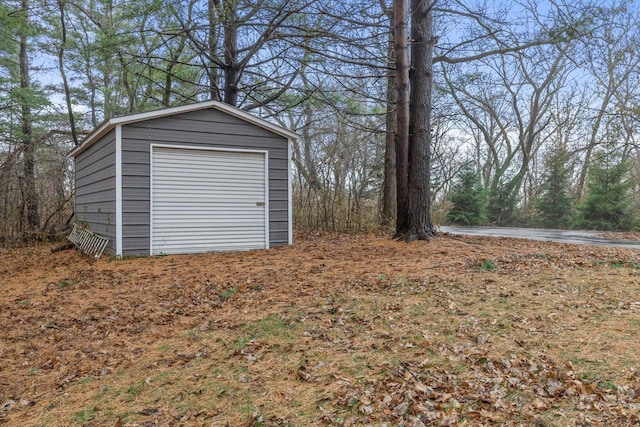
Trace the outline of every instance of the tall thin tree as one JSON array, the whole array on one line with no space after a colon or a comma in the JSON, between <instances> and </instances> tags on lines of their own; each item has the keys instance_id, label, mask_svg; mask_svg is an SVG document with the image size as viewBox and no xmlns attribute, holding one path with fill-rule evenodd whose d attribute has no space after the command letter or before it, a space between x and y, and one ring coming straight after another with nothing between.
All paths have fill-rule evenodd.
<instances>
[{"instance_id":1,"label":"tall thin tree","mask_svg":"<svg viewBox=\"0 0 640 427\"><path fill-rule=\"evenodd\" d=\"M436 231L431 220L431 198L430 193L431 171L431 126L433 71L433 53L436 40L433 35L433 19L432 12L437 0L430 2L423 0L411 0L411 40L412 44L411 55L411 85L409 129L408 207L406 229L402 230L405 240L409 241L417 239L426 240L435 235Z\"/></svg>"},{"instance_id":2,"label":"tall thin tree","mask_svg":"<svg viewBox=\"0 0 640 427\"><path fill-rule=\"evenodd\" d=\"M35 150L35 146L33 136L31 103L31 87L29 61L28 53L29 47L28 34L30 30L29 23L29 0L21 0L21 12L23 15L23 21L20 27L19 42L20 46L19 57L20 81L21 131L21 142L23 154L23 168L22 199L23 207L22 211L25 216L27 226L29 231L37 230L40 222L38 208L38 196L36 188L36 178L35 171L36 167Z\"/></svg>"},{"instance_id":3,"label":"tall thin tree","mask_svg":"<svg viewBox=\"0 0 640 427\"><path fill-rule=\"evenodd\" d=\"M407 0L394 0L393 19L395 38L396 90L396 132L395 136L397 201L396 234L398 238L406 232L408 222L409 180L409 128L410 106L410 84L407 27Z\"/></svg>"},{"instance_id":4,"label":"tall thin tree","mask_svg":"<svg viewBox=\"0 0 640 427\"><path fill-rule=\"evenodd\" d=\"M418 239L427 240L436 234L431 218L430 181L431 143L431 100L433 81L433 54L435 42L433 35L433 21L432 14L436 1L411 0L410 18L411 22L411 70L409 74L405 59L407 54L406 21L406 4L404 0L397 0L394 4L394 27L396 32L397 108L397 124L396 139L398 202L397 212L396 235L410 241Z\"/></svg>"}]
</instances>

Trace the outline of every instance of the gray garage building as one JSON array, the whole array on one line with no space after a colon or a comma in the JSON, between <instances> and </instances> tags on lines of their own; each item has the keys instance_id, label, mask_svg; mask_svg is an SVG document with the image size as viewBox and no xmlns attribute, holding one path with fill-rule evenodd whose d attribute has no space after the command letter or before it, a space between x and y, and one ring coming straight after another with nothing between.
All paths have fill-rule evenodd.
<instances>
[{"instance_id":1,"label":"gray garage building","mask_svg":"<svg viewBox=\"0 0 640 427\"><path fill-rule=\"evenodd\" d=\"M292 243L291 164L291 142L299 137L294 133L216 100L108 119L87 136L71 153L75 160L75 203L76 223L110 239L107 250L118 256L190 253L213 251L267 248Z\"/></svg>"}]
</instances>

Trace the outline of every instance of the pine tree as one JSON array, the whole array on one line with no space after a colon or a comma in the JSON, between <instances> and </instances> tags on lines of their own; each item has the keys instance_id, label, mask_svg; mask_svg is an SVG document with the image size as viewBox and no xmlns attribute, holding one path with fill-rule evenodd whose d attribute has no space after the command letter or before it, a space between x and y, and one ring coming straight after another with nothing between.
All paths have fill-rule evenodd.
<instances>
[{"instance_id":1,"label":"pine tree","mask_svg":"<svg viewBox=\"0 0 640 427\"><path fill-rule=\"evenodd\" d=\"M537 213L536 224L541 227L546 228L554 228L565 229L570 227L573 219L573 200L569 191L569 183L570 171L567 165L569 154L563 146L549 153L545 160L546 171L542 188L542 193L540 197L534 204Z\"/></svg>"},{"instance_id":2,"label":"pine tree","mask_svg":"<svg viewBox=\"0 0 640 427\"><path fill-rule=\"evenodd\" d=\"M631 192L632 184L629 178L629 166L626 162L617 161L608 156L604 156L598 161L593 163L589 171L587 187L587 195L577 208L578 214L574 227L579 228L592 229L605 231L620 230L631 230L636 223L636 214L632 209Z\"/></svg>"},{"instance_id":3,"label":"pine tree","mask_svg":"<svg viewBox=\"0 0 640 427\"><path fill-rule=\"evenodd\" d=\"M17 185L15 193L6 187L0 192L0 200L9 212L11 206L16 207L18 230L24 232L37 231L40 227L40 200L37 187L38 177L37 157L38 139L38 125L43 109L49 103L44 93L32 76L34 70L31 65L31 59L38 35L38 27L32 24L33 9L29 0L3 2L0 6L0 27L7 31L0 31L0 140L13 152L18 160L16 164Z\"/></svg>"},{"instance_id":4,"label":"pine tree","mask_svg":"<svg viewBox=\"0 0 640 427\"><path fill-rule=\"evenodd\" d=\"M507 183L499 182L490 188L488 196L488 200L487 215L488 219L492 224L502 226L512 226L518 223L520 213L517 208L519 200L518 193L514 191L514 186L517 182L509 179Z\"/></svg>"},{"instance_id":5,"label":"pine tree","mask_svg":"<svg viewBox=\"0 0 640 427\"><path fill-rule=\"evenodd\" d=\"M453 205L446 215L447 221L455 224L466 225L483 225L486 221L486 200L484 188L482 187L481 178L478 172L473 168L472 164L468 163L464 165L459 173L457 182L453 187L450 199Z\"/></svg>"}]
</instances>

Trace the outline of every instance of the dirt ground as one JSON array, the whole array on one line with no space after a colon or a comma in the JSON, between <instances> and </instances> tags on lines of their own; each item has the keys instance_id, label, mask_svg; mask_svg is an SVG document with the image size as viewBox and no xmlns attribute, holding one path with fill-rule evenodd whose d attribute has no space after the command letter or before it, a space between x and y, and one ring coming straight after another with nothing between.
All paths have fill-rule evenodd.
<instances>
[{"instance_id":1,"label":"dirt ground","mask_svg":"<svg viewBox=\"0 0 640 427\"><path fill-rule=\"evenodd\" d=\"M403 243L378 235L311 234L297 238L294 246L247 252L91 260L71 250L50 254L51 245L0 250L0 424L15 426L299 425L524 425L547 426L588 425L639 425L640 413L640 251L494 238L443 236L428 242Z\"/></svg>"}]
</instances>

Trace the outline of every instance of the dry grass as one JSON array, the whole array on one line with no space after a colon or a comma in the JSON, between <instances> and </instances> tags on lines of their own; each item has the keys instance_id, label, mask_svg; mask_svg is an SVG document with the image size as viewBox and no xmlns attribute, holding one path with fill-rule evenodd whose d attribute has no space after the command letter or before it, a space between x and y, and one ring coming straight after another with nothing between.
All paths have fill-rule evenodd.
<instances>
[{"instance_id":1,"label":"dry grass","mask_svg":"<svg viewBox=\"0 0 640 427\"><path fill-rule=\"evenodd\" d=\"M321 235L304 237L291 247L262 251L91 261L71 251L50 254L47 246L0 251L2 346L0 350L0 422L15 426L70 425L288 425L339 424L474 425L491 424L534 425L635 424L640 413L640 253L633 251L507 239L448 237L408 245L376 235Z\"/></svg>"}]
</instances>

